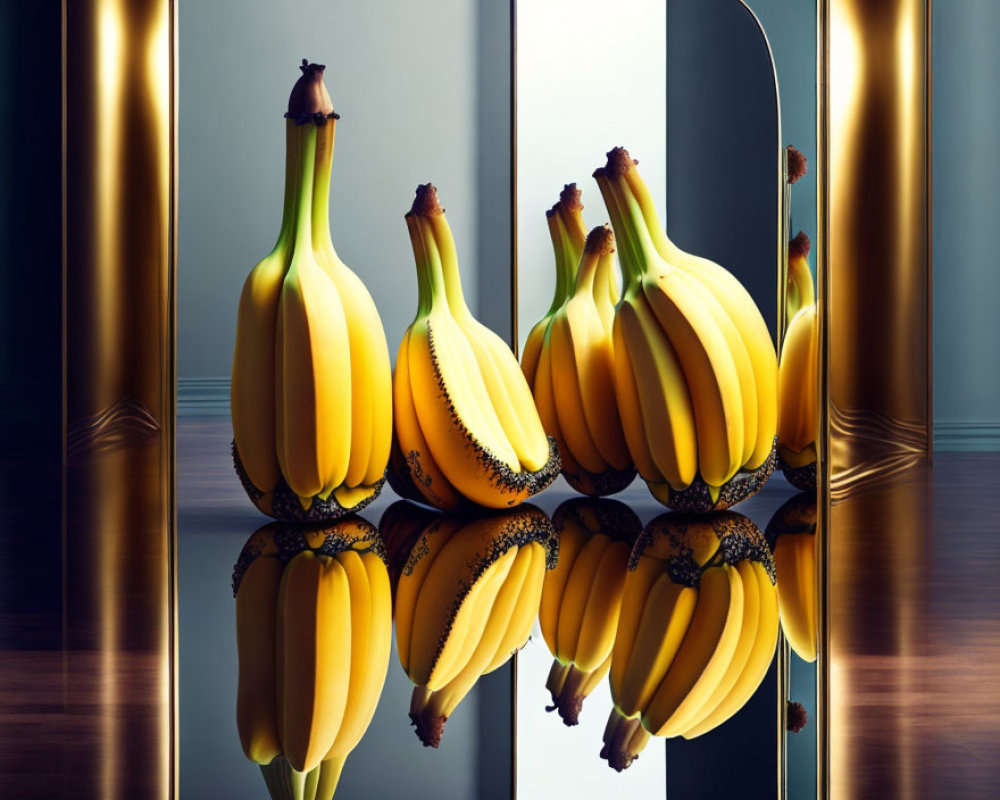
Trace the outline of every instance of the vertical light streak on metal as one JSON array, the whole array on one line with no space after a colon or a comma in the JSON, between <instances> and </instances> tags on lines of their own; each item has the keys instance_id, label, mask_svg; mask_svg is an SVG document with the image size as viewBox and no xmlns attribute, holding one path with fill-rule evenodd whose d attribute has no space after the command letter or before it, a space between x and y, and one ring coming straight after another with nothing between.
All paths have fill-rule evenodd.
<instances>
[{"instance_id":1,"label":"vertical light streak on metal","mask_svg":"<svg viewBox=\"0 0 1000 800\"><path fill-rule=\"evenodd\" d=\"M116 278L120 264L120 212L123 185L121 172L126 33L119 0L100 0L96 9L95 41L92 50L96 55L96 134L93 144L96 237L94 259L93 307L101 311L91 319L98 327L95 338L100 353L116 353L119 324L117 312L121 306ZM120 648L120 620L116 608L120 595L120 575L122 568L118 548L112 546L113 538L99 549L99 650L103 753L100 778L101 796L113 800L119 796L117 776L122 768L118 758L121 735L118 724L117 656ZM91 386L99 393L113 381L117 365L115 358L96 359L92 367L97 373ZM102 529L112 532L120 529L119 503L104 502L97 512ZM114 482L116 476L109 473L100 483ZM96 466L100 473L107 474L102 462ZM100 404L99 395L90 400Z\"/></svg>"}]
</instances>

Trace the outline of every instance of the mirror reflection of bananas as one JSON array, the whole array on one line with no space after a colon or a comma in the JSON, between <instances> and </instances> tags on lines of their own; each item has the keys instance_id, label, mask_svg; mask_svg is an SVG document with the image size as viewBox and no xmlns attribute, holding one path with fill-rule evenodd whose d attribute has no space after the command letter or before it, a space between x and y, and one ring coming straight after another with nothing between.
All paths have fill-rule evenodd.
<instances>
[{"instance_id":1,"label":"mirror reflection of bananas","mask_svg":"<svg viewBox=\"0 0 1000 800\"><path fill-rule=\"evenodd\" d=\"M698 513L727 508L758 491L773 471L777 410L777 363L771 335L753 299L736 277L716 263L684 252L669 240L658 218L653 200L633 161L623 148L612 149L606 165L594 173L611 217L624 277L623 297L616 309L613 329L616 396L631 458L655 498L674 510Z\"/></svg>"},{"instance_id":2,"label":"mirror reflection of bananas","mask_svg":"<svg viewBox=\"0 0 1000 800\"><path fill-rule=\"evenodd\" d=\"M510 508L546 487L559 472L560 464L555 442L547 437L521 369L507 343L473 317L464 300L454 240L433 185L419 185L411 211L405 216L418 271L419 301L416 319L405 332L397 357L393 378L395 437L388 479L399 495L450 511L468 502L494 508Z\"/></svg>"},{"instance_id":3,"label":"mirror reflection of bananas","mask_svg":"<svg viewBox=\"0 0 1000 800\"><path fill-rule=\"evenodd\" d=\"M576 725L584 700L608 673L624 588L629 555L642 527L638 518L631 509L618 501L578 499L565 502L554 513L552 520L558 539L558 558L555 568L545 575L539 617L542 634L554 658L546 686L552 697L552 706L546 710L557 710L566 725Z\"/></svg>"},{"instance_id":4,"label":"mirror reflection of bananas","mask_svg":"<svg viewBox=\"0 0 1000 800\"><path fill-rule=\"evenodd\" d=\"M446 720L480 677L500 667L527 642L538 610L554 530L547 516L534 507L524 506L516 510L473 517L442 515L430 523L416 540L401 571L396 589L396 645L402 667L415 685L409 716L424 746L439 747Z\"/></svg>"},{"instance_id":5,"label":"mirror reflection of bananas","mask_svg":"<svg viewBox=\"0 0 1000 800\"><path fill-rule=\"evenodd\" d=\"M581 194L574 183L565 186L559 200L546 214L556 259L557 280L553 302L545 316L530 330L521 365L530 386L546 432L556 440L562 463L562 474L574 489L589 496L601 496L615 493L627 487L636 474L628 452L614 395L613 374L612 323L619 294L613 236L607 228L596 228L588 238L582 215Z\"/></svg>"},{"instance_id":6,"label":"mirror reflection of bananas","mask_svg":"<svg viewBox=\"0 0 1000 800\"><path fill-rule=\"evenodd\" d=\"M258 530L245 544L233 572L240 676L237 693L237 728L246 757L260 765L271 796L277 800L330 800L334 793L346 758L361 739L372 718L385 681L391 647L392 611L385 548L374 526L353 515L321 528L272 523Z\"/></svg>"},{"instance_id":7,"label":"mirror reflection of bananas","mask_svg":"<svg viewBox=\"0 0 1000 800\"><path fill-rule=\"evenodd\" d=\"M366 506L381 491L390 449L392 424L390 360L384 332L376 307L362 281L338 258L330 236L329 197L336 116L322 78L324 66L302 63L302 75L291 93L286 123L286 171L284 208L280 236L272 252L255 266L245 282L239 305L231 391L234 464L246 491L259 510L278 519L307 522L331 519Z\"/></svg>"},{"instance_id":8,"label":"mirror reflection of bananas","mask_svg":"<svg viewBox=\"0 0 1000 800\"><path fill-rule=\"evenodd\" d=\"M789 320L782 344L779 371L778 458L782 471L791 484L804 491L815 490L817 463L816 445L818 421L818 320L812 276L808 261L810 241L801 231L789 245L788 280L786 300L786 315Z\"/></svg>"},{"instance_id":9,"label":"mirror reflection of bananas","mask_svg":"<svg viewBox=\"0 0 1000 800\"><path fill-rule=\"evenodd\" d=\"M767 526L766 536L772 546L777 577L779 609L782 629L792 649L804 662L816 661L818 636L818 597L816 547L817 504L815 492L804 492L793 497L779 508Z\"/></svg>"},{"instance_id":10,"label":"mirror reflection of bananas","mask_svg":"<svg viewBox=\"0 0 1000 800\"><path fill-rule=\"evenodd\" d=\"M612 657L610 683L615 706L606 727L602 755L616 771L629 767L651 736L694 738L724 723L747 703L765 677L774 657L779 624L773 560L764 537L750 520L731 511L705 516L663 514L648 524L632 551Z\"/></svg>"}]
</instances>

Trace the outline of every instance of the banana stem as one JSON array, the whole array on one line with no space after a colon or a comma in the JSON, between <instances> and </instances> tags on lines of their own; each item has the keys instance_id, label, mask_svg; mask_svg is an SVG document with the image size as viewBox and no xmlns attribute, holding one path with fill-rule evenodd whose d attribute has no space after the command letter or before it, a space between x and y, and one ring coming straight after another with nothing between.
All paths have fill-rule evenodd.
<instances>
[{"instance_id":1,"label":"banana stem","mask_svg":"<svg viewBox=\"0 0 1000 800\"><path fill-rule=\"evenodd\" d=\"M312 239L312 199L314 187L314 166L316 154L317 134L317 126L311 122L299 126L299 173L300 177L296 215L295 237L298 242L311 243Z\"/></svg>"},{"instance_id":2,"label":"banana stem","mask_svg":"<svg viewBox=\"0 0 1000 800\"><path fill-rule=\"evenodd\" d=\"M595 175L615 231L620 263L622 267L625 284L623 293L638 284L647 265L647 259L643 257L642 244L642 232L638 229L626 204L612 180L602 171L598 171ZM648 239L648 230L645 237ZM640 227L645 228L644 224Z\"/></svg>"},{"instance_id":3,"label":"banana stem","mask_svg":"<svg viewBox=\"0 0 1000 800\"><path fill-rule=\"evenodd\" d=\"M330 118L325 125L317 126L317 138L312 205L313 247L315 251L325 253L336 258L330 227L330 192L336 121Z\"/></svg>"},{"instance_id":4,"label":"banana stem","mask_svg":"<svg viewBox=\"0 0 1000 800\"><path fill-rule=\"evenodd\" d=\"M602 254L593 252L585 252L581 258L575 286L573 293L574 296L582 294L587 295L592 294L595 278L599 265L602 260Z\"/></svg>"},{"instance_id":5,"label":"banana stem","mask_svg":"<svg viewBox=\"0 0 1000 800\"><path fill-rule=\"evenodd\" d=\"M560 214L556 211L546 217L555 254L556 268L556 285L552 302L546 315L552 315L562 306L566 299L570 288L574 283L579 262L579 255L574 255L570 238L567 233Z\"/></svg>"},{"instance_id":6,"label":"banana stem","mask_svg":"<svg viewBox=\"0 0 1000 800\"><path fill-rule=\"evenodd\" d=\"M299 155L299 132L293 120L286 118L286 148L284 193L282 219L278 237L274 247L272 253L290 249L294 239L296 214L298 199L298 191L301 178Z\"/></svg>"},{"instance_id":7,"label":"banana stem","mask_svg":"<svg viewBox=\"0 0 1000 800\"><path fill-rule=\"evenodd\" d=\"M453 314L459 318L472 318L471 313L467 306L462 288L457 252L451 230L446 218L443 212L427 218L440 258L445 288L449 306Z\"/></svg>"},{"instance_id":8,"label":"banana stem","mask_svg":"<svg viewBox=\"0 0 1000 800\"><path fill-rule=\"evenodd\" d=\"M422 216L411 213L406 218L417 269L419 294L418 304L419 310L418 315L426 314L436 305L447 304L447 299L444 276L439 253L427 220Z\"/></svg>"},{"instance_id":9,"label":"banana stem","mask_svg":"<svg viewBox=\"0 0 1000 800\"><path fill-rule=\"evenodd\" d=\"M317 769L319 773L319 778L315 796L317 800L332 800L340 778L347 755L342 755L323 761Z\"/></svg>"}]
</instances>

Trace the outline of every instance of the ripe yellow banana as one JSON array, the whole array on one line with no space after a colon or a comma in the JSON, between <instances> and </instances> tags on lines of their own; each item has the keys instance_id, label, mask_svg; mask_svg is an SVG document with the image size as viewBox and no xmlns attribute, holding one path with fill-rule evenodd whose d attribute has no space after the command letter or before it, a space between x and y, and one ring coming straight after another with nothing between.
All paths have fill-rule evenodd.
<instances>
[{"instance_id":1,"label":"ripe yellow banana","mask_svg":"<svg viewBox=\"0 0 1000 800\"><path fill-rule=\"evenodd\" d=\"M555 254L556 272L556 282L553 299L547 312L530 330L522 354L521 367L530 388L534 386L542 344L554 313L566 302L575 284L577 269L583 250L587 233L582 217L581 191L572 183L564 186L558 202L545 213Z\"/></svg>"},{"instance_id":2,"label":"ripe yellow banana","mask_svg":"<svg viewBox=\"0 0 1000 800\"><path fill-rule=\"evenodd\" d=\"M408 496L448 510L467 500L488 507L511 508L551 483L560 468L555 442L547 438L524 377L511 351L493 334L473 319L462 296L455 246L434 188L428 184L420 186L411 211L405 216L418 269L419 301L417 316L404 336L393 377L396 435L400 456L391 462L404 472L392 480Z\"/></svg>"},{"instance_id":3,"label":"ripe yellow banana","mask_svg":"<svg viewBox=\"0 0 1000 800\"><path fill-rule=\"evenodd\" d=\"M759 686L773 659L777 638L777 604L770 552L763 537L750 520L729 511L706 516L662 515L648 524L632 550L612 656L610 683L615 706L608 721L602 754L614 769L625 769L638 755L650 735L694 737L726 721L746 703Z\"/></svg>"},{"instance_id":4,"label":"ripe yellow banana","mask_svg":"<svg viewBox=\"0 0 1000 800\"><path fill-rule=\"evenodd\" d=\"M621 605L629 554L642 526L633 511L622 503L604 499L579 499L565 502L555 512L552 522L558 537L559 552L556 566L545 577L539 613L542 634L554 659L547 686L552 696L552 705L548 710L557 710L566 725L576 725L585 698L608 672Z\"/></svg>"},{"instance_id":5,"label":"ripe yellow banana","mask_svg":"<svg viewBox=\"0 0 1000 800\"><path fill-rule=\"evenodd\" d=\"M472 518L444 514L427 526L414 543L400 575L396 598L396 626L397 648L403 668L415 685L411 706L411 719L425 745L438 746L445 721L480 676L499 667L526 642L538 610L553 528L547 517L531 505L514 510Z\"/></svg>"},{"instance_id":6,"label":"ripe yellow banana","mask_svg":"<svg viewBox=\"0 0 1000 800\"><path fill-rule=\"evenodd\" d=\"M788 270L785 299L786 311L786 320L790 321L801 308L815 303L815 288L811 270L807 261L811 246L811 242L804 232L800 231L790 242L788 248Z\"/></svg>"},{"instance_id":7,"label":"ripe yellow banana","mask_svg":"<svg viewBox=\"0 0 1000 800\"><path fill-rule=\"evenodd\" d=\"M619 242L626 285L615 315L615 386L625 434L633 461L655 497L675 510L698 512L726 508L758 491L773 470L777 407L777 363L770 333L751 297L733 275L715 263L681 251L665 236L649 191L627 151L617 147L608 154L608 163L594 172ZM686 405L678 387L686 391Z\"/></svg>"},{"instance_id":8,"label":"ripe yellow banana","mask_svg":"<svg viewBox=\"0 0 1000 800\"><path fill-rule=\"evenodd\" d=\"M529 379L543 427L556 443L562 459L562 472L572 487L594 497L622 491L633 479L636 472L631 462L615 397L612 323L617 289L613 235L607 225L591 231L582 247L582 206L575 185L566 186L559 202L547 214L559 272L557 280L557 294L547 315L533 328L522 366ZM573 255L578 255L579 266L566 264Z\"/></svg>"},{"instance_id":9,"label":"ripe yellow banana","mask_svg":"<svg viewBox=\"0 0 1000 800\"><path fill-rule=\"evenodd\" d=\"M329 231L329 190L336 117L322 80L323 66L303 63L303 74L290 96L286 125L286 183L282 226L275 249L253 269L244 286L239 306L231 395L235 466L246 491L259 509L276 518L294 521L329 520L365 506L380 492L389 455L392 428L390 364L384 333L375 305L361 281L336 257Z\"/></svg>"},{"instance_id":10,"label":"ripe yellow banana","mask_svg":"<svg viewBox=\"0 0 1000 800\"><path fill-rule=\"evenodd\" d=\"M790 321L783 343L779 373L780 411L778 430L778 452L779 462L786 477L794 486L805 491L815 490L817 461L816 441L819 419L818 396L818 330L817 307L812 303L800 309Z\"/></svg>"},{"instance_id":11,"label":"ripe yellow banana","mask_svg":"<svg viewBox=\"0 0 1000 800\"><path fill-rule=\"evenodd\" d=\"M514 561L496 596L492 607L484 611L487 621L480 639L460 672L440 689L432 690L425 686L415 687L411 703L410 715L418 736L425 746L439 747L444 724L481 676L490 673L507 662L513 654L527 642L538 608L546 566L547 555L545 547L540 542L529 542L518 547Z\"/></svg>"},{"instance_id":12,"label":"ripe yellow banana","mask_svg":"<svg viewBox=\"0 0 1000 800\"><path fill-rule=\"evenodd\" d=\"M778 509L767 528L767 538L772 544L778 584L777 597L782 629L793 651L805 662L814 662L817 656L818 630L818 586L816 552L816 494L812 490L795 496Z\"/></svg>"},{"instance_id":13,"label":"ripe yellow banana","mask_svg":"<svg viewBox=\"0 0 1000 800\"><path fill-rule=\"evenodd\" d=\"M234 570L240 679L237 691L237 725L246 756L260 764L272 797L331 797L348 754L359 742L372 719L385 679L391 645L392 613L390 588L384 545L373 527L357 517L347 517L327 527L291 528L276 523L263 527L246 543Z\"/></svg>"},{"instance_id":14,"label":"ripe yellow banana","mask_svg":"<svg viewBox=\"0 0 1000 800\"><path fill-rule=\"evenodd\" d=\"M778 459L784 475L794 486L805 491L815 490L817 462L816 440L818 424L818 317L813 292L813 282L807 259L809 247L809 240L801 232L789 245L789 271L786 303L788 322L782 346L779 373Z\"/></svg>"}]
</instances>

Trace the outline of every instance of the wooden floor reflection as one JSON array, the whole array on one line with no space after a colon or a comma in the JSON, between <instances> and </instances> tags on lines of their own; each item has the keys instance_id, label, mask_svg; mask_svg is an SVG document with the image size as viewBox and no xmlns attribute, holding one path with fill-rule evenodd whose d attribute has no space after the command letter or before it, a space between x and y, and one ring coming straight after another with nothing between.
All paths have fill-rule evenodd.
<instances>
[{"instance_id":1,"label":"wooden floor reflection","mask_svg":"<svg viewBox=\"0 0 1000 800\"><path fill-rule=\"evenodd\" d=\"M995 486L1000 475L1000 453L961 454L939 453L932 469L918 468L834 506L831 521L830 652L830 783L832 798L986 798L1000 795L1000 494Z\"/></svg>"}]
</instances>

